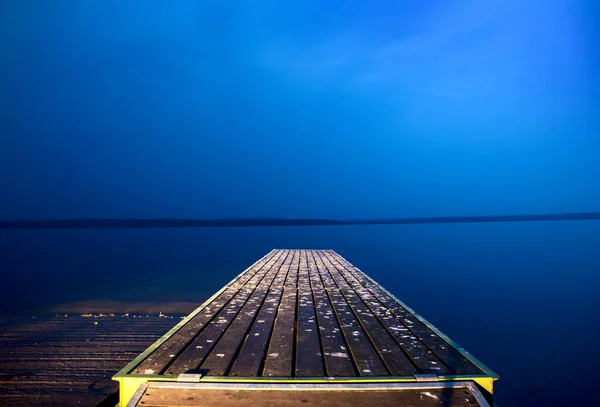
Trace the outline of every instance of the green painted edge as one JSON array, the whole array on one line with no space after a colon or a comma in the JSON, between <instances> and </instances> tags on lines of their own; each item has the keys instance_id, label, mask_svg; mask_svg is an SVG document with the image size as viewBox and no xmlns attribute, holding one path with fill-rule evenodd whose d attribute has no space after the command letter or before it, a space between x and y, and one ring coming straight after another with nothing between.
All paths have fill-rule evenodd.
<instances>
[{"instance_id":1,"label":"green painted edge","mask_svg":"<svg viewBox=\"0 0 600 407\"><path fill-rule=\"evenodd\" d=\"M350 264L369 279L374 284L396 301L415 317L431 329L466 358L470 361L487 375L495 380L499 380L499 375L497 374L457 343L444 334L428 321L409 307L390 292L365 273L342 256L334 251L331 251L340 257Z\"/></svg>"},{"instance_id":2,"label":"green painted edge","mask_svg":"<svg viewBox=\"0 0 600 407\"><path fill-rule=\"evenodd\" d=\"M264 259L277 249L273 249L235 277L228 283L192 312L149 347L135 358L112 377L113 380L117 380L124 377L145 377L154 380L165 377L166 376L152 375L133 375L127 374L144 361L151 354L166 341L177 332L223 292L256 264Z\"/></svg>"},{"instance_id":3,"label":"green painted edge","mask_svg":"<svg viewBox=\"0 0 600 407\"><path fill-rule=\"evenodd\" d=\"M233 383L257 383L261 382L272 383L348 383L375 382L387 382L391 383L398 382L418 382L414 376L392 376L346 377L334 377L332 378L319 376L315 377L273 377L251 376L203 376L199 382L210 383L228 382ZM127 378L134 378L147 379L148 381L177 382L178 377L174 375L151 375L131 374L124 377ZM437 377L441 381L467 380L484 379L489 379L490 377L486 375L448 375Z\"/></svg>"}]
</instances>

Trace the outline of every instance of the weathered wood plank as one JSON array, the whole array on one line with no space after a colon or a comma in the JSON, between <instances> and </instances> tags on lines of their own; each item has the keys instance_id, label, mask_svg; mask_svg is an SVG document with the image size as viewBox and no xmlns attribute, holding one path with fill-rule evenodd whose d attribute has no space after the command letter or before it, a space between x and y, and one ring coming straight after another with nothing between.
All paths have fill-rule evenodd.
<instances>
[{"instance_id":1,"label":"weathered wood plank","mask_svg":"<svg viewBox=\"0 0 600 407\"><path fill-rule=\"evenodd\" d=\"M247 284L271 262L277 253L272 251L251 266L241 275L223 292L187 323L175 334L168 339L131 372L135 374L158 374L163 372L174 356L178 354L198 333L202 331L213 318L216 313L221 311L238 293Z\"/></svg>"},{"instance_id":2,"label":"weathered wood plank","mask_svg":"<svg viewBox=\"0 0 600 407\"><path fill-rule=\"evenodd\" d=\"M309 275L316 309L316 315L318 323L325 363L325 368L327 376L356 376L356 370L351 357L348 351L348 346L340 329L340 326L322 282L313 255L312 250L308 256Z\"/></svg>"},{"instance_id":3,"label":"weathered wood plank","mask_svg":"<svg viewBox=\"0 0 600 407\"><path fill-rule=\"evenodd\" d=\"M354 275L349 269L329 252L323 252L339 271L341 268L343 276L369 309L377 318L380 322L395 339L397 343L419 370L415 373L431 372L435 371L439 375L446 375L454 373L422 343L402 322L395 318L391 311L380 302Z\"/></svg>"},{"instance_id":4,"label":"weathered wood plank","mask_svg":"<svg viewBox=\"0 0 600 407\"><path fill-rule=\"evenodd\" d=\"M200 334L193 339L184 350L164 372L169 375L178 375L184 373L196 372L198 367L210 352L225 331L236 317L256 288L272 269L283 252L277 252L259 271L250 278L246 284L242 287L228 304L217 313L211 321L206 324ZM175 359L175 354L168 356Z\"/></svg>"},{"instance_id":5,"label":"weathered wood plank","mask_svg":"<svg viewBox=\"0 0 600 407\"><path fill-rule=\"evenodd\" d=\"M324 376L323 357L315 311L312 288L310 282L307 254L305 250L301 250L298 279L297 330L296 363L295 376Z\"/></svg>"},{"instance_id":6,"label":"weathered wood plank","mask_svg":"<svg viewBox=\"0 0 600 407\"><path fill-rule=\"evenodd\" d=\"M299 264L299 252L295 249L292 261L284 287L282 297L276 317L272 335L265 360L263 372L263 376L292 376L294 371L295 324L296 320L295 316L297 299L297 284Z\"/></svg>"},{"instance_id":7,"label":"weathered wood plank","mask_svg":"<svg viewBox=\"0 0 600 407\"><path fill-rule=\"evenodd\" d=\"M236 407L244 405L280 406L285 407L308 406L331 407L365 407L380 406L385 407L400 406L423 407L476 407L481 406L467 389L446 390L442 389L412 390L339 390L335 391L327 390L287 390L283 391L271 390L237 390L233 389L223 390L150 388L142 397L140 406L151 407L196 407L200 405L218 407Z\"/></svg>"},{"instance_id":8,"label":"weathered wood plank","mask_svg":"<svg viewBox=\"0 0 600 407\"><path fill-rule=\"evenodd\" d=\"M24 372L39 370L41 363L49 370L68 369L83 369L83 367L86 363L96 369L108 369L124 365L123 361L128 361L125 359L100 359L102 358L88 359L82 358L78 360L67 360L61 359L45 358L45 360L22 360L12 361L10 360L2 361L2 369L10 371L26 371Z\"/></svg>"},{"instance_id":9,"label":"weathered wood plank","mask_svg":"<svg viewBox=\"0 0 600 407\"><path fill-rule=\"evenodd\" d=\"M328 294L336 316L346 340L350 348L351 354L361 376L379 376L388 375L389 373L375 348L373 347L369 338L364 331L346 300L326 268L320 255L317 253L314 257L318 271Z\"/></svg>"},{"instance_id":10,"label":"weathered wood plank","mask_svg":"<svg viewBox=\"0 0 600 407\"><path fill-rule=\"evenodd\" d=\"M63 358L75 358L86 353L92 354L96 357L108 358L113 357L117 358L124 357L132 360L131 356L137 356L137 353L133 351L123 351L120 343L110 348L102 348L97 346L89 345L66 347L54 347L52 350L52 355ZM48 346L24 346L22 347L8 348L2 352L4 361L8 361L12 358L19 359L33 359L40 360L48 355ZM150 341L159 337L160 335L150 337ZM148 343L149 341L144 342Z\"/></svg>"},{"instance_id":11,"label":"weathered wood plank","mask_svg":"<svg viewBox=\"0 0 600 407\"><path fill-rule=\"evenodd\" d=\"M481 370L466 358L452 346L428 327L391 297L376 284L366 277L360 270L349 263L335 252L331 251L329 252L343 264L345 264L348 270L366 287L377 297L379 301L391 311L395 317L403 323L409 330L413 334L437 356L447 366L457 374L462 375L479 375L484 374Z\"/></svg>"},{"instance_id":12,"label":"weathered wood plank","mask_svg":"<svg viewBox=\"0 0 600 407\"><path fill-rule=\"evenodd\" d=\"M332 264L327 256L320 252L323 262L331 275L356 316L360 325L383 360L387 368L392 375L399 376L409 376L419 372L407 357L394 339L369 309L351 286L347 282L341 272Z\"/></svg>"},{"instance_id":13,"label":"weathered wood plank","mask_svg":"<svg viewBox=\"0 0 600 407\"><path fill-rule=\"evenodd\" d=\"M281 268L290 251L282 251L280 256L269 272L258 285L237 316L229 326L214 348L199 368L208 375L225 375L232 362L236 356L239 348L243 342L251 325L261 308L272 283L278 275L282 272Z\"/></svg>"},{"instance_id":14,"label":"weathered wood plank","mask_svg":"<svg viewBox=\"0 0 600 407\"><path fill-rule=\"evenodd\" d=\"M283 291L283 287L288 275L294 254L292 250L287 256L277 276L271 285L268 295L247 337L246 338L229 374L233 376L260 376L262 367L269 342L270 341L275 319L282 295Z\"/></svg>"}]
</instances>

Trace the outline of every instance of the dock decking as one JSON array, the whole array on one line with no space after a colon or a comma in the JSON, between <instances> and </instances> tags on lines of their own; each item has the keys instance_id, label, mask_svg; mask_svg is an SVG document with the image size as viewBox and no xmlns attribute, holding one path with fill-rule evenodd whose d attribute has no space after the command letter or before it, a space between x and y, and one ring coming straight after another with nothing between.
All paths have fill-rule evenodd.
<instances>
[{"instance_id":1,"label":"dock decking","mask_svg":"<svg viewBox=\"0 0 600 407\"><path fill-rule=\"evenodd\" d=\"M123 407L141 383L151 381L198 380L202 382L282 382L303 383L325 381L348 382L403 382L453 380L474 380L490 394L496 375L338 254L329 250L273 250L242 273L160 340L121 371L114 379L121 381L121 402Z\"/></svg>"},{"instance_id":2,"label":"dock decking","mask_svg":"<svg viewBox=\"0 0 600 407\"><path fill-rule=\"evenodd\" d=\"M105 400L112 401L119 386L109 379L125 364L145 349L175 325L178 318L162 318L155 316L139 318L121 316L83 317L77 314L59 315L36 314L32 316L0 316L0 406L20 407L77 405L83 407L93 407Z\"/></svg>"}]
</instances>

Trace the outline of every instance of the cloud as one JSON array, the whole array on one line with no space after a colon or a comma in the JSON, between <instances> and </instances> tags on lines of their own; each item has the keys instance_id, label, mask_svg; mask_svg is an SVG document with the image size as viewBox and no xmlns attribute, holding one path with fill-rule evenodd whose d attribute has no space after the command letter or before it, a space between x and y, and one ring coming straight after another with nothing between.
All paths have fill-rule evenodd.
<instances>
[{"instance_id":1,"label":"cloud","mask_svg":"<svg viewBox=\"0 0 600 407\"><path fill-rule=\"evenodd\" d=\"M571 112L567 101L578 99L584 86L581 79L585 62L583 33L578 24L578 9L565 2L544 2L470 1L459 3L446 3L426 10L416 24L396 35L392 26L378 32L352 23L335 32L308 43L294 40L293 36L267 43L255 58L263 69L269 70L291 82L324 89L335 87L366 95L376 93L382 100L402 107L403 115L421 125L434 115L442 122L457 124L470 123L480 126L516 123L529 129L559 120Z\"/></svg>"}]
</instances>

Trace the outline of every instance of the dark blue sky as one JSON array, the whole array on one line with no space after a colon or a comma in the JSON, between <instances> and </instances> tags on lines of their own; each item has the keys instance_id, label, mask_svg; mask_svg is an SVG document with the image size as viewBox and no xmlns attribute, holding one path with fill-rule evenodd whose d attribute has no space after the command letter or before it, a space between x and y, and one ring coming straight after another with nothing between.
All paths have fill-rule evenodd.
<instances>
[{"instance_id":1,"label":"dark blue sky","mask_svg":"<svg viewBox=\"0 0 600 407\"><path fill-rule=\"evenodd\" d=\"M0 3L0 217L6 219L73 217L221 217L234 216L365 217L564 212L600 209L600 65L597 6L591 1L560 0L498 1L363 2L249 1L234 4L220 1L60 1L14 0Z\"/></svg>"}]
</instances>

